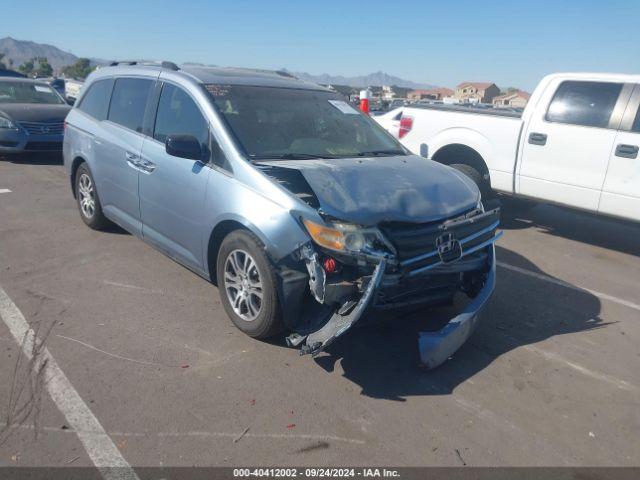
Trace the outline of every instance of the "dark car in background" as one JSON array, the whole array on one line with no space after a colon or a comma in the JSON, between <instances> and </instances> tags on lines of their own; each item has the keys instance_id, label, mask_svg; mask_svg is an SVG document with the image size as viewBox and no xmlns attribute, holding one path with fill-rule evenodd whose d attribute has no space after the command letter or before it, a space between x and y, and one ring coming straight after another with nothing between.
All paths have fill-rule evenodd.
<instances>
[{"instance_id":1,"label":"dark car in background","mask_svg":"<svg viewBox=\"0 0 640 480\"><path fill-rule=\"evenodd\" d=\"M5 77L22 78L26 78L26 76L25 75L21 73L16 71L3 68L0 65L0 77Z\"/></svg>"},{"instance_id":2,"label":"dark car in background","mask_svg":"<svg viewBox=\"0 0 640 480\"><path fill-rule=\"evenodd\" d=\"M20 153L29 151L44 152L60 152L62 148L65 118L71 108L60 95L47 83L24 78L0 77L0 154Z\"/></svg>"}]
</instances>

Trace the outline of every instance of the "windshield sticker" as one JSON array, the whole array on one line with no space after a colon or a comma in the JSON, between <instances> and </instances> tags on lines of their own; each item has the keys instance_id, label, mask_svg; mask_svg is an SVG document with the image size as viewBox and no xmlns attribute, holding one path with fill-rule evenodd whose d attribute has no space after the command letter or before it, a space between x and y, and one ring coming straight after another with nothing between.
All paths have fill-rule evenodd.
<instances>
[{"instance_id":1,"label":"windshield sticker","mask_svg":"<svg viewBox=\"0 0 640 480\"><path fill-rule=\"evenodd\" d=\"M343 113L346 114L356 114L356 116L359 112L346 102L345 101L337 100L329 100L327 101Z\"/></svg>"},{"instance_id":2,"label":"windshield sticker","mask_svg":"<svg viewBox=\"0 0 640 480\"><path fill-rule=\"evenodd\" d=\"M38 85L34 85L34 87L37 92L46 93L50 93L50 89L47 87Z\"/></svg>"},{"instance_id":3,"label":"windshield sticker","mask_svg":"<svg viewBox=\"0 0 640 480\"><path fill-rule=\"evenodd\" d=\"M228 95L229 91L229 85L208 84L204 86L209 92L211 94L215 97L223 97Z\"/></svg>"}]
</instances>

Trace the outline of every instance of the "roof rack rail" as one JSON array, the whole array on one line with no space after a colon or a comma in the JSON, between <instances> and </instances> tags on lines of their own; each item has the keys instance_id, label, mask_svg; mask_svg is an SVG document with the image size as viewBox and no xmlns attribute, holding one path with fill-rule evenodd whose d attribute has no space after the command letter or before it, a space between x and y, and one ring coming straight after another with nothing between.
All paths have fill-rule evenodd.
<instances>
[{"instance_id":1,"label":"roof rack rail","mask_svg":"<svg viewBox=\"0 0 640 480\"><path fill-rule=\"evenodd\" d=\"M169 61L157 61L135 60L125 60L123 61L115 61L111 62L109 66L128 65L154 66L159 66L162 68L177 71L181 69L174 63Z\"/></svg>"},{"instance_id":2,"label":"roof rack rail","mask_svg":"<svg viewBox=\"0 0 640 480\"><path fill-rule=\"evenodd\" d=\"M297 77L291 73L285 70L279 70L275 71L275 73L280 76L297 79Z\"/></svg>"}]
</instances>

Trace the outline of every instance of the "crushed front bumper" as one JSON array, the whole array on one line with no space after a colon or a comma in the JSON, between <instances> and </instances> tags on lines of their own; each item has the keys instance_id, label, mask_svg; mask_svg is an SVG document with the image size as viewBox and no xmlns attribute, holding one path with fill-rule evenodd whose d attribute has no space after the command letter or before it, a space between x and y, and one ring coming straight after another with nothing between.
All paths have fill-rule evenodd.
<instances>
[{"instance_id":1,"label":"crushed front bumper","mask_svg":"<svg viewBox=\"0 0 640 480\"><path fill-rule=\"evenodd\" d=\"M493 293L495 286L496 267L494 245L489 245L488 250L490 266L483 286L475 297L466 306L462 312L453 318L440 330L433 332L419 332L418 347L422 366L428 369L435 368L443 363L464 344L474 331L483 310ZM387 264L385 259L381 259L368 282L359 300L336 310L326 324L318 330L305 336L294 334L288 338L289 345L296 346L301 345L300 355L310 354L315 356L353 326L374 302L384 277L384 272Z\"/></svg>"},{"instance_id":2,"label":"crushed front bumper","mask_svg":"<svg viewBox=\"0 0 640 480\"><path fill-rule=\"evenodd\" d=\"M354 325L368 309L393 309L420 304L436 305L446 299L451 299L457 290L465 292L471 298L463 310L437 332L420 332L418 343L421 363L427 370L439 366L461 347L474 331L483 310L495 287L495 242L503 233L497 231L499 211L495 210L474 217L456 221L451 229L443 228L451 244L451 237L448 232L468 228L458 242L454 237L453 245L457 247L457 259L448 261L446 255L450 250L438 250L400 261L388 256L368 257L374 271L369 275L362 277L358 295L352 295L334 307L325 323L303 334L295 333L287 339L289 346L301 346L300 354L316 355ZM329 284L320 263L318 254L308 245L301 251L309 273L309 286L314 297L321 304L326 304L326 288ZM403 294L402 289L407 290L409 294ZM469 225L475 228L469 232Z\"/></svg>"}]
</instances>

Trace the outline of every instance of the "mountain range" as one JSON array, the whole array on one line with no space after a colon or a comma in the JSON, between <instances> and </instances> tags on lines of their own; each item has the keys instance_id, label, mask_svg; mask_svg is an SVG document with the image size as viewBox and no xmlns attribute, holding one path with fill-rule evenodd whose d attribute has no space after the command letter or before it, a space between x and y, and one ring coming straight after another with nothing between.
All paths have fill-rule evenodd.
<instances>
[{"instance_id":1,"label":"mountain range","mask_svg":"<svg viewBox=\"0 0 640 480\"><path fill-rule=\"evenodd\" d=\"M419 83L393 76L381 71L366 75L354 76L349 77L343 76L338 76L327 74L314 75L303 72L290 72L300 79L316 83L338 85L344 85L354 87L381 86L387 85L390 86L396 86L415 89L424 88L434 88L437 86L431 84Z\"/></svg>"},{"instance_id":2,"label":"mountain range","mask_svg":"<svg viewBox=\"0 0 640 480\"><path fill-rule=\"evenodd\" d=\"M17 40L10 37L0 38L0 53L5 55L4 61L5 65L10 66L16 70L22 64L32 58L37 57L46 57L49 63L53 68L56 71L65 66L70 65L76 62L78 58L70 52L66 52L52 45L36 43L31 41L27 41Z\"/></svg>"},{"instance_id":3,"label":"mountain range","mask_svg":"<svg viewBox=\"0 0 640 480\"><path fill-rule=\"evenodd\" d=\"M5 55L4 64L15 69L28 60L35 57L46 57L55 71L59 72L62 67L73 64L78 60L77 56L69 52L64 51L53 45L20 40L10 37L0 38L0 53ZM409 88L430 88L435 86L407 80L379 71L368 75L350 76L332 75L324 73L319 75L315 75L304 72L290 72L302 80L323 84L344 85L354 87L381 86L385 85ZM109 61L92 58L92 64L105 64Z\"/></svg>"}]
</instances>

